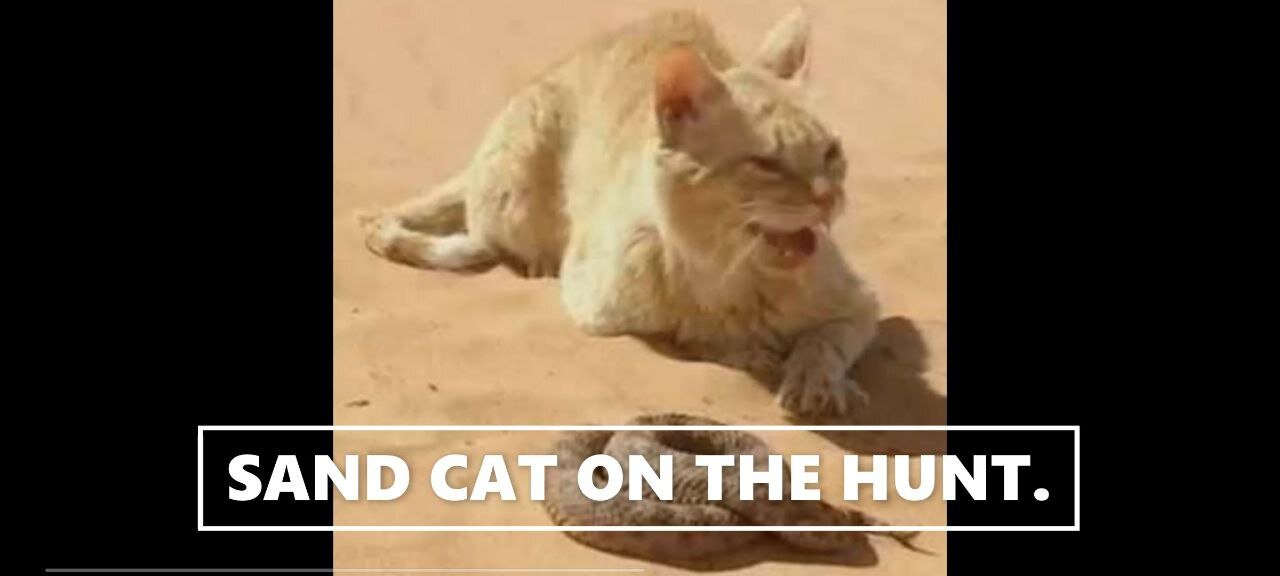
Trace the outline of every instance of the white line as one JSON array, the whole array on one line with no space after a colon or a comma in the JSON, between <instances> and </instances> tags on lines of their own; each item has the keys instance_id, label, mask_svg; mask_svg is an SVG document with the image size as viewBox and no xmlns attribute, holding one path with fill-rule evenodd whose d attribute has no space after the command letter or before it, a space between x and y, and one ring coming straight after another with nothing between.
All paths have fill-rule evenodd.
<instances>
[{"instance_id":1,"label":"white line","mask_svg":"<svg viewBox=\"0 0 1280 576\"><path fill-rule=\"evenodd\" d=\"M203 526L200 531L289 532L819 532L999 532L1022 531L1080 531L1077 526L924 526L911 525L891 526L804 526L792 525L774 526L756 525L734 526L568 526L546 525L511 525L493 526L473 525L451 526L398 526L351 525L347 526Z\"/></svg>"},{"instance_id":2,"label":"white line","mask_svg":"<svg viewBox=\"0 0 1280 576\"><path fill-rule=\"evenodd\" d=\"M472 573L640 573L646 570L642 568L451 568L387 568L351 569L335 568L332 573Z\"/></svg>"},{"instance_id":3,"label":"white line","mask_svg":"<svg viewBox=\"0 0 1280 576\"><path fill-rule=\"evenodd\" d=\"M644 568L387 568L353 569L335 568L332 573L636 573L645 572Z\"/></svg>"},{"instance_id":4,"label":"white line","mask_svg":"<svg viewBox=\"0 0 1280 576\"><path fill-rule=\"evenodd\" d=\"M817 426L747 425L692 426L586 425L339 425L317 426L259 426L255 425L215 426L198 426L199 480L198 531L223 532L557 532L804 532L812 531L861 532L917 531L922 532L1051 532L1080 530L1080 426L1045 425L1027 426L906 425L866 426L821 425ZM1071 526L761 526L569 526L543 525L479 526L205 526L203 520L203 432L212 431L543 431L677 431L681 430L698 431L732 430L737 431L1066 431L1073 431L1075 447L1074 481L1075 501L1075 523Z\"/></svg>"},{"instance_id":5,"label":"white line","mask_svg":"<svg viewBox=\"0 0 1280 576\"><path fill-rule=\"evenodd\" d=\"M334 573L485 573L634 573L645 572L644 568L331 568L318 568L314 569L292 568L243 569L239 568L169 568L165 569L143 568L46 568L45 573Z\"/></svg>"},{"instance_id":6,"label":"white line","mask_svg":"<svg viewBox=\"0 0 1280 576\"><path fill-rule=\"evenodd\" d=\"M203 491L203 441L204 429L198 427L198 437L197 441L198 451L197 483L198 491L198 506L197 510L198 524L198 530L204 528Z\"/></svg>"},{"instance_id":7,"label":"white line","mask_svg":"<svg viewBox=\"0 0 1280 576\"><path fill-rule=\"evenodd\" d=\"M398 431L612 431L713 431L718 430L743 431L970 431L1079 431L1079 426L1012 426L890 425L825 425L803 426L767 425L681 426L663 425L646 426L638 425L370 425L284 426L248 425L225 426L212 425L197 427L202 430L213 431L334 431L353 432L366 431L375 432Z\"/></svg>"},{"instance_id":8,"label":"white line","mask_svg":"<svg viewBox=\"0 0 1280 576\"><path fill-rule=\"evenodd\" d=\"M1074 526L1078 532L1081 525L1081 499L1080 476L1080 462L1081 448L1080 443L1081 434L1078 426L1076 428L1074 434L1075 455L1074 468L1075 513L1074 515L1075 519Z\"/></svg>"}]
</instances>

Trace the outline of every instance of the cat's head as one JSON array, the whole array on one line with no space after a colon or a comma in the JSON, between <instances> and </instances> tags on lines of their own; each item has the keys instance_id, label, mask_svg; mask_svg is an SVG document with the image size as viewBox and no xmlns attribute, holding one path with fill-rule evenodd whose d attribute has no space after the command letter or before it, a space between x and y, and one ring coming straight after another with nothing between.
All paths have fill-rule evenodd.
<instances>
[{"instance_id":1,"label":"cat's head","mask_svg":"<svg viewBox=\"0 0 1280 576\"><path fill-rule=\"evenodd\" d=\"M845 157L838 138L807 109L802 102L803 81L808 69L808 15L799 8L775 26L754 58L740 65L717 72L696 49L678 45L660 56L655 67L654 112L659 134L658 168L658 203L666 234L684 251L713 263L748 264L772 270L796 271L809 262L827 228L844 206Z\"/></svg>"}]
</instances>

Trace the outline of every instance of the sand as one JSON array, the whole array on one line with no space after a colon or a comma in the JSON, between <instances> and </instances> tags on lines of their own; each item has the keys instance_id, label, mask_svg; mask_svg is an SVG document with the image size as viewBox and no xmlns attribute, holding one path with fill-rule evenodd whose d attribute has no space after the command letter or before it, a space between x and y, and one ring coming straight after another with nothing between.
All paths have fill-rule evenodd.
<instances>
[{"instance_id":1,"label":"sand","mask_svg":"<svg viewBox=\"0 0 1280 576\"><path fill-rule=\"evenodd\" d=\"M363 209L394 204L441 180L466 162L486 125L513 92L542 68L593 35L664 7L688 6L682 2L337 0L334 7L333 359L335 424L618 424L643 411L684 411L742 424L789 424L767 390L732 369L663 357L631 338L593 338L580 333L561 310L555 279L527 280L501 268L474 277L423 271L390 264L365 251L354 215ZM886 309L880 339L855 371L874 403L849 424L942 424L946 414L946 2L937 1L810 0L814 16L812 85L818 97L816 109L842 136L851 163L847 183L852 205L832 232L849 260L879 291ZM946 535L926 532L917 542L926 554L877 538L836 558L812 558L770 545L703 565L679 566L617 556L587 548L558 533L459 532L335 533L334 565L339 568L639 568L653 574L725 569L747 574L819 574L856 568L867 574L941 574L946 566ZM546 524L537 502L441 503L422 485L395 502L334 504L337 524ZM338 433L336 453L388 452L422 464L450 451L471 454L545 452L549 434L513 432L387 433ZM821 435L793 431L768 437L781 451L819 453L827 463L849 453L943 453L944 440L930 433ZM698 2L736 54L746 57L791 1ZM947 518L943 501L912 502L861 502L864 510L905 524L943 524ZM839 498L839 476L823 475L823 489ZM516 478L522 495L528 484Z\"/></svg>"}]
</instances>

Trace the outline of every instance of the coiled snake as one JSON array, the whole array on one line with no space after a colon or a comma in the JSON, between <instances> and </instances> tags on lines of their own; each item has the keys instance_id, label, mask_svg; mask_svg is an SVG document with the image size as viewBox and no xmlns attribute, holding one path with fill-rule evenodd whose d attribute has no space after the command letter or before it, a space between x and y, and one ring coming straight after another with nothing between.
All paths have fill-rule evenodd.
<instances>
[{"instance_id":1,"label":"coiled snake","mask_svg":"<svg viewBox=\"0 0 1280 576\"><path fill-rule=\"evenodd\" d=\"M760 438L740 431L719 430L629 431L584 431L569 433L557 443L558 466L548 469L544 505L555 524L577 526L677 526L886 525L878 520L854 509L834 506L822 501L790 501L790 469L784 469L784 492L782 501L768 501L767 485L757 484L753 500L739 499L738 466L724 467L722 475L722 501L708 501L706 471L693 463L697 454L753 455L757 470L766 466L770 449ZM687 532L584 531L567 533L573 538L592 547L635 556L692 559L713 556L746 545L763 537L768 532ZM583 495L577 483L578 468L586 458L596 454L609 454L626 469L629 454L644 455L653 469L659 471L659 454L673 454L673 491L671 501L659 500L646 484L643 500L629 500L627 480L619 494L610 500L594 501ZM819 552L833 552L854 546L864 535L858 532L801 532L781 531L772 534L796 547ZM662 414L635 418L628 424L642 426L718 426L723 424L709 419L681 414ZM908 545L914 533L880 532Z\"/></svg>"}]
</instances>

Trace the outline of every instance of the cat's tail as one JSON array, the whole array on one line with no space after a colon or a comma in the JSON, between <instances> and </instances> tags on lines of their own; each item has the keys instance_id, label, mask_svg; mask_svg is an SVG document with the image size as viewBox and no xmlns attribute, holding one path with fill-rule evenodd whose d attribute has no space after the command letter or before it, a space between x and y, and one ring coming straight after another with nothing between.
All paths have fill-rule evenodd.
<instances>
[{"instance_id":1,"label":"cat's tail","mask_svg":"<svg viewBox=\"0 0 1280 576\"><path fill-rule=\"evenodd\" d=\"M498 256L483 240L469 236L466 227L465 202L466 191L464 175L460 174L434 189L395 208L377 213L366 213L358 216L366 235L366 244L372 252L393 261L421 268L461 271L482 270L498 263Z\"/></svg>"}]
</instances>

